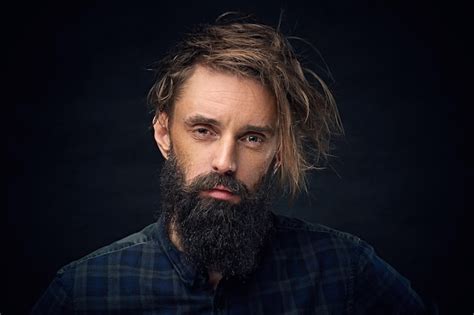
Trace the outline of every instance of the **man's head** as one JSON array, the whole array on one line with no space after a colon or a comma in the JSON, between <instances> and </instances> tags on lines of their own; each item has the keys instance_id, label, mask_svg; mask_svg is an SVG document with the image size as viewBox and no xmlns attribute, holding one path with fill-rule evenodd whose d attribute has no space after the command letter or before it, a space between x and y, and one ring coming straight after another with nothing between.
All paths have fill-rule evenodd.
<instances>
[{"instance_id":1,"label":"man's head","mask_svg":"<svg viewBox=\"0 0 474 315\"><path fill-rule=\"evenodd\" d=\"M197 64L174 105L173 114L161 113L155 125L155 139L162 153L167 160L162 171L161 188L164 216L171 233L176 233L178 244L192 262L201 269L209 269L221 272L225 275L246 275L256 268L259 252L272 229L269 202L273 186L272 180L277 166L277 150L276 117L274 99L267 89L255 80L213 70Z\"/></svg>"},{"instance_id":2,"label":"man's head","mask_svg":"<svg viewBox=\"0 0 474 315\"><path fill-rule=\"evenodd\" d=\"M293 194L305 188L304 174L319 157L325 157L328 153L330 135L339 125L336 107L326 85L310 71L305 73L284 36L271 27L252 23L234 22L203 27L186 38L163 60L158 79L148 95L156 113L153 123L155 140L166 160L162 173L163 212L170 232L179 235L179 245L193 263L199 267L220 271L227 275L246 275L255 268L258 254L273 228L268 202L275 188L275 179ZM307 73L318 82L319 90L308 81Z\"/></svg>"},{"instance_id":3,"label":"man's head","mask_svg":"<svg viewBox=\"0 0 474 315\"><path fill-rule=\"evenodd\" d=\"M281 187L293 194L305 189L305 175L307 170L312 168L329 155L329 142L332 134L341 130L339 118L333 98L325 83L310 70L302 67L285 36L270 26L240 21L219 22L215 25L204 25L189 35L174 48L162 62L157 80L150 91L149 99L155 110L155 136L158 121L162 126L167 120L171 127L176 120L174 116L181 110L179 105L188 103L182 99L189 95L188 87L193 83L192 79L207 79L218 76L233 81L235 89L239 85L245 86L246 91L252 94L252 89L261 92L259 102L245 108L233 108L239 115L257 114L265 110L269 116L267 122L272 124L272 140L276 146L270 163L264 163L264 167L274 167ZM195 103L198 110L207 102ZM214 102L215 107L219 108L219 102ZM262 126L261 121L256 126ZM268 106L261 106L264 102Z\"/></svg>"}]
</instances>

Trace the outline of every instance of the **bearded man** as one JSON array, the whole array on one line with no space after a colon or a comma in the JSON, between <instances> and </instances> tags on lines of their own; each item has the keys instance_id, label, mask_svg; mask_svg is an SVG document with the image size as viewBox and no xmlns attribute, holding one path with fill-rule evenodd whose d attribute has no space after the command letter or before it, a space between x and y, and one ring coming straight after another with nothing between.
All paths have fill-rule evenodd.
<instances>
[{"instance_id":1,"label":"bearded man","mask_svg":"<svg viewBox=\"0 0 474 315\"><path fill-rule=\"evenodd\" d=\"M161 207L157 221L139 232L103 248L62 268L34 308L33 313L234 314L417 314L423 311L423 303L404 278L375 254L372 247L355 236L326 227L272 214L271 203L276 194L287 192L292 196L305 189L305 173L328 156L330 136L342 130L336 106L326 84L311 71L301 66L286 38L272 27L243 20L221 21L215 24L202 26L179 43L162 62L156 81L149 93L149 99L155 110L153 125L155 141L165 160L161 176Z\"/></svg>"}]
</instances>

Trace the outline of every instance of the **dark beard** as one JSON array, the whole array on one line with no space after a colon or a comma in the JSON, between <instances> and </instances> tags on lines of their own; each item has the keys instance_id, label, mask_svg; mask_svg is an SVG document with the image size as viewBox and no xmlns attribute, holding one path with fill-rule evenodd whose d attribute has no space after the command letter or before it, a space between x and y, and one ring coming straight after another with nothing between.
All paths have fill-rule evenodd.
<instances>
[{"instance_id":1,"label":"dark beard","mask_svg":"<svg viewBox=\"0 0 474 315\"><path fill-rule=\"evenodd\" d=\"M272 198L273 179L271 175L264 176L255 193L250 193L245 185L231 176L222 175L215 173L204 174L196 177L190 185L185 185L184 176L174 156L170 155L169 159L165 162L161 172L161 187L162 213L169 233L172 226L177 233L186 259L200 272L209 271L221 272L224 277L237 276L242 278L254 271L258 265L259 255L262 249L271 236L274 228L270 205ZM212 189L218 185L223 185L240 197L240 202L236 204L208 197L199 197L201 191Z\"/></svg>"}]
</instances>

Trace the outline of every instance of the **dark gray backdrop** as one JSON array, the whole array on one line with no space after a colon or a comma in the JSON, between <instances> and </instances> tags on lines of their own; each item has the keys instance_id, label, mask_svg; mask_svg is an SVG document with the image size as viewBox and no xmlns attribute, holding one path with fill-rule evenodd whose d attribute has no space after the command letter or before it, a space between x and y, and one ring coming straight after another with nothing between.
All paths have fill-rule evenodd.
<instances>
[{"instance_id":1,"label":"dark gray backdrop","mask_svg":"<svg viewBox=\"0 0 474 315\"><path fill-rule=\"evenodd\" d=\"M127 3L82 1L80 5L67 3L20 4L4 7L7 93L4 99L3 133L6 137L6 217L3 221L2 289L6 290L0 301L0 314L25 313L47 286L57 269L69 262L151 223L158 204L158 173L162 160L148 129L151 119L144 99L153 79L153 73L146 71L179 37L196 23L209 22L225 11L238 10L255 13L262 21L277 25L281 8L285 11L282 28L288 34L300 36L310 41L319 49L334 78L332 84L347 136L336 141L337 149L330 169L312 174L310 195L299 198L290 210L285 202L278 203L278 211L356 234L373 245L381 256L409 279L426 301L436 304L442 313L453 314L457 311L471 314L474 308L467 298L472 296L472 247L467 241L471 216L467 210L467 179L473 177L467 148L470 143L468 99L470 84L469 26L465 9L454 2L444 6L429 2L389 2L365 3L357 1L273 2L258 4L242 1L224 5L218 1L194 3L168 2ZM309 47L295 43L308 64L321 65L321 59Z\"/></svg>"}]
</instances>

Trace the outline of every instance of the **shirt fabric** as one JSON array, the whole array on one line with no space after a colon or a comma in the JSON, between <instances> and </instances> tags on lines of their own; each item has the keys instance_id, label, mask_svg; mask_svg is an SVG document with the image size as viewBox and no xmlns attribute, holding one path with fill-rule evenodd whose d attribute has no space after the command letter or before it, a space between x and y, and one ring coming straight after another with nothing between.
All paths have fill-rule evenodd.
<instances>
[{"instance_id":1,"label":"shirt fabric","mask_svg":"<svg viewBox=\"0 0 474 315\"><path fill-rule=\"evenodd\" d=\"M422 314L424 309L422 301L411 288L409 282L390 266L375 254L373 248L358 237L317 224L313 224L297 219L273 215L276 229L273 238L264 249L261 261L256 271L244 280L232 279L222 279L215 290L208 284L207 275L197 273L170 241L162 219L138 232L98 250L60 269L51 284L32 310L33 314L236 314Z\"/></svg>"}]
</instances>

